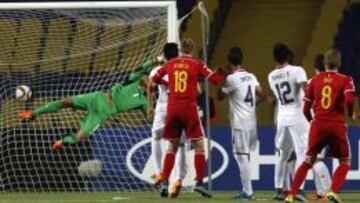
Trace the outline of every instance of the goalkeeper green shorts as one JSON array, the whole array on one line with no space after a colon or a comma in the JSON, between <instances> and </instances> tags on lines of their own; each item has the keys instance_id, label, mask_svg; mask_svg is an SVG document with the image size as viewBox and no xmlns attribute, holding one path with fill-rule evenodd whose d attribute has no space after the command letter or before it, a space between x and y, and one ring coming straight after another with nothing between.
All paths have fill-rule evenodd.
<instances>
[{"instance_id":1,"label":"goalkeeper green shorts","mask_svg":"<svg viewBox=\"0 0 360 203\"><path fill-rule=\"evenodd\" d=\"M81 118L80 123L81 129L85 132L88 137L107 119L112 116L115 112L109 105L106 97L106 93L100 92L95 92L93 93L85 94L72 97L73 110L80 110L87 111L87 115Z\"/></svg>"}]
</instances>

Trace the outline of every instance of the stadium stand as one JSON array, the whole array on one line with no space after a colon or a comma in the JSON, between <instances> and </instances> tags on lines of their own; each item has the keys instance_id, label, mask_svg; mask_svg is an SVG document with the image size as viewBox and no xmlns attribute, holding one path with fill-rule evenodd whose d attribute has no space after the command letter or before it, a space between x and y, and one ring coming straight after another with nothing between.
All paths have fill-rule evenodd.
<instances>
[{"instance_id":1,"label":"stadium stand","mask_svg":"<svg viewBox=\"0 0 360 203\"><path fill-rule=\"evenodd\" d=\"M356 87L358 96L360 93L359 91L360 87L360 23L359 25L360 17L360 1L359 3L355 3L351 5L346 12L344 12L343 18L338 31L335 41L335 46L341 51L342 55L342 64L341 71L352 76L354 80Z\"/></svg>"}]
</instances>

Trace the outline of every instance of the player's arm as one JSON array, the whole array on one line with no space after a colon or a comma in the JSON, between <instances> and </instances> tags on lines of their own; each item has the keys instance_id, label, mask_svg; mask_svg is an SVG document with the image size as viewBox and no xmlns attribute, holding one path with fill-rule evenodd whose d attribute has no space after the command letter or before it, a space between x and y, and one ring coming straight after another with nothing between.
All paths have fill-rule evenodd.
<instances>
[{"instance_id":1,"label":"player's arm","mask_svg":"<svg viewBox=\"0 0 360 203\"><path fill-rule=\"evenodd\" d=\"M303 101L304 99L303 113L308 121L310 122L312 119L311 108L313 103L314 97L314 91L313 86L314 80L311 80L310 84L309 85L306 89L305 91L305 95Z\"/></svg>"},{"instance_id":2,"label":"player's arm","mask_svg":"<svg viewBox=\"0 0 360 203\"><path fill-rule=\"evenodd\" d=\"M260 85L258 85L255 87L256 103L257 104L258 104L265 100L266 98L266 97Z\"/></svg>"},{"instance_id":3,"label":"player's arm","mask_svg":"<svg viewBox=\"0 0 360 203\"><path fill-rule=\"evenodd\" d=\"M225 77L225 73L223 69L219 68L217 68L215 72L214 72L208 68L203 62L199 63L199 69L200 74L206 79L212 83L219 86L222 84Z\"/></svg>"},{"instance_id":4,"label":"player's arm","mask_svg":"<svg viewBox=\"0 0 360 203\"><path fill-rule=\"evenodd\" d=\"M148 73L151 68L157 64L159 64L161 59L161 58L158 57L157 59L149 59L145 61L144 62L143 64L131 73L129 77L129 81L136 81L138 80Z\"/></svg>"},{"instance_id":5,"label":"player's arm","mask_svg":"<svg viewBox=\"0 0 360 203\"><path fill-rule=\"evenodd\" d=\"M233 88L231 76L227 76L225 80L224 79L221 85L218 90L217 95L218 100L220 100L220 101L225 99L227 95L234 91L234 88Z\"/></svg>"},{"instance_id":6,"label":"player's arm","mask_svg":"<svg viewBox=\"0 0 360 203\"><path fill-rule=\"evenodd\" d=\"M154 101L153 88L155 87L154 83L150 80L149 80L147 88L147 96L148 104L147 115L148 119L151 119L153 117L154 109Z\"/></svg>"},{"instance_id":7,"label":"player's arm","mask_svg":"<svg viewBox=\"0 0 360 203\"><path fill-rule=\"evenodd\" d=\"M166 73L167 68L166 64L160 68L151 79L152 82L154 83L163 85L168 86L168 82L163 79L163 77Z\"/></svg>"},{"instance_id":8,"label":"player's arm","mask_svg":"<svg viewBox=\"0 0 360 203\"><path fill-rule=\"evenodd\" d=\"M296 79L296 81L300 87L305 93L306 89L308 82L307 76L305 71L302 67L298 67L298 68L295 75Z\"/></svg>"},{"instance_id":9,"label":"player's arm","mask_svg":"<svg viewBox=\"0 0 360 203\"><path fill-rule=\"evenodd\" d=\"M356 120L355 107L355 90L352 78L350 77L349 76L345 84L344 94L345 98L345 102L347 107L348 115L353 121Z\"/></svg>"}]
</instances>

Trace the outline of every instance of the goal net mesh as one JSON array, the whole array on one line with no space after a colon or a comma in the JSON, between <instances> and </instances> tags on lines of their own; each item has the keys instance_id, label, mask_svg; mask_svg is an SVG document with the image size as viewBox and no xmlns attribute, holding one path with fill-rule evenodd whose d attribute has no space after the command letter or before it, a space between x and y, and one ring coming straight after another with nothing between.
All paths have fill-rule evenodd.
<instances>
[{"instance_id":1,"label":"goal net mesh","mask_svg":"<svg viewBox=\"0 0 360 203\"><path fill-rule=\"evenodd\" d=\"M79 122L84 112L74 112L70 109L63 109L56 113L45 114L30 122L21 122L17 115L21 111L38 107L48 102L71 96L98 91L108 91L114 84L124 82L132 71L141 65L145 59L154 58L160 54L163 45L167 39L167 7L153 8L82 9L6 10L0 10L0 178L0 190L17 191L141 191L153 190L152 186L140 177L149 161L150 153L150 144L145 144L134 149L134 145L151 136L149 123L139 109L119 114L109 120L96 131L88 141L67 146L59 153L52 151L51 146L55 141L65 135L76 133L80 129ZM15 100L15 88L19 85L26 85L32 88L32 99L26 102ZM140 175L134 176L134 170Z\"/></svg>"}]
</instances>

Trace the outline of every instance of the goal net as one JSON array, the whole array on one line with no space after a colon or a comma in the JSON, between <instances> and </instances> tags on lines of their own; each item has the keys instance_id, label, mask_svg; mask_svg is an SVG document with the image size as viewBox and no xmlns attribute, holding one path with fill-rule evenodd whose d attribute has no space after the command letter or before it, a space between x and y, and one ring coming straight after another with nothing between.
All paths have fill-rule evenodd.
<instances>
[{"instance_id":1,"label":"goal net","mask_svg":"<svg viewBox=\"0 0 360 203\"><path fill-rule=\"evenodd\" d=\"M132 71L141 65L145 60L159 55L165 42L176 40L177 31L175 2L114 2L50 3L14 3L0 4L0 175L0 190L19 191L111 191L154 190L149 181L151 175L144 172L149 164L150 154L150 124L139 110L119 114L108 121L97 130L88 141L67 146L59 153L52 151L51 146L55 141L65 135L76 133L80 129L79 122L83 112L74 112L68 109L63 109L56 113L45 114L30 122L21 122L17 116L18 112L28 109L33 109L48 102L61 99L65 97L98 91L107 91L115 84L124 82ZM15 100L15 88L19 85L28 85L32 91L32 98L26 102Z\"/></svg>"}]
</instances>

